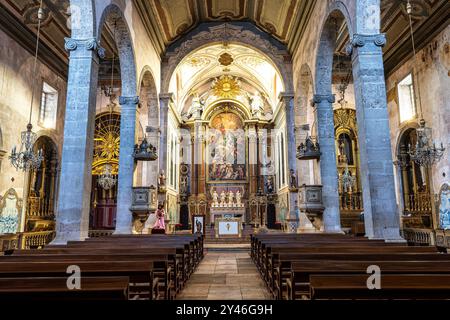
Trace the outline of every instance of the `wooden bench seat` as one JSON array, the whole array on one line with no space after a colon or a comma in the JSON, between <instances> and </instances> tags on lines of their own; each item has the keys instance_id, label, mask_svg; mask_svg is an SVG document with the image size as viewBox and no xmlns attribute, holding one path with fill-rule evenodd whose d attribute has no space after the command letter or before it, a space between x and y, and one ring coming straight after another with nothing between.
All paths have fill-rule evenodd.
<instances>
[{"instance_id":1,"label":"wooden bench seat","mask_svg":"<svg viewBox=\"0 0 450 320\"><path fill-rule=\"evenodd\" d=\"M381 276L381 286L380 290L369 290L367 286L367 275L319 275L310 275L310 297L312 300L331 299L413 299L450 299L450 274L444 274L432 275L428 274L401 274L393 275L389 274Z\"/></svg>"},{"instance_id":2,"label":"wooden bench seat","mask_svg":"<svg viewBox=\"0 0 450 320\"><path fill-rule=\"evenodd\" d=\"M61 300L129 300L129 277L95 277L83 278L80 290L69 290L67 286L67 277L21 277L19 278L0 278L0 299L2 302L11 301L26 301L31 300L33 301L46 300L56 301Z\"/></svg>"}]
</instances>

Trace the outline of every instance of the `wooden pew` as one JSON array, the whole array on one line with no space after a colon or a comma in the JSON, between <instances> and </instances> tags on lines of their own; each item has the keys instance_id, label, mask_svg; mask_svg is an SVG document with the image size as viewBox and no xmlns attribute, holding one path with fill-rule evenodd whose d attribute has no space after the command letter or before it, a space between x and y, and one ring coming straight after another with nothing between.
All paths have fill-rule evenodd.
<instances>
[{"instance_id":1,"label":"wooden pew","mask_svg":"<svg viewBox=\"0 0 450 320\"><path fill-rule=\"evenodd\" d=\"M293 300L299 297L304 296L308 297L310 293L310 277L313 275L327 275L331 276L342 275L360 275L365 276L367 280L371 274L367 274L367 268L372 265L378 266L381 270L382 277L386 275L412 275L416 274L435 275L450 275L450 261L441 261L437 264L436 261L369 261L340 261L327 260L323 261L309 261L293 262L291 268L292 269L290 278L287 281L287 294L289 299ZM354 297L357 298L357 293Z\"/></svg>"},{"instance_id":2,"label":"wooden pew","mask_svg":"<svg viewBox=\"0 0 450 320\"><path fill-rule=\"evenodd\" d=\"M369 290L367 286L367 275L310 275L310 297L312 300L335 299L413 299L450 299L450 275L446 274L432 275L434 274L411 274L381 275L381 290Z\"/></svg>"},{"instance_id":3,"label":"wooden pew","mask_svg":"<svg viewBox=\"0 0 450 320\"><path fill-rule=\"evenodd\" d=\"M0 299L3 303L9 301L34 301L45 300L49 301L68 300L129 300L129 277L91 277L83 279L80 290L69 290L67 286L67 277L18 277L16 278L0 278Z\"/></svg>"},{"instance_id":4,"label":"wooden pew","mask_svg":"<svg viewBox=\"0 0 450 320\"><path fill-rule=\"evenodd\" d=\"M154 274L164 272L164 267L161 267L161 262L149 261L103 261L99 262L85 261L80 261L75 259L62 262L4 262L0 263L0 278L39 278L43 277L60 278L67 278L71 275L67 273L67 268L72 265L78 266L81 270L81 282L83 286L83 279L87 279L93 277L128 277L130 282L130 295L137 295L151 299L159 299L159 280Z\"/></svg>"}]
</instances>

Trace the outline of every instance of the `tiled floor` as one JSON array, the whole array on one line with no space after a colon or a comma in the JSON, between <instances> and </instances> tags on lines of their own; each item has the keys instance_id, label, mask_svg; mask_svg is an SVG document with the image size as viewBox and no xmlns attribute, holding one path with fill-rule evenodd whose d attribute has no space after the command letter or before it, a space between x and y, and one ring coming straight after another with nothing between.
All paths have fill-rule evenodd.
<instances>
[{"instance_id":1,"label":"tiled floor","mask_svg":"<svg viewBox=\"0 0 450 320\"><path fill-rule=\"evenodd\" d=\"M191 277L183 291L176 297L181 300L266 300L271 298L254 264L251 260L248 251L234 251L230 252L224 251L210 251L206 255L196 271Z\"/></svg>"}]
</instances>

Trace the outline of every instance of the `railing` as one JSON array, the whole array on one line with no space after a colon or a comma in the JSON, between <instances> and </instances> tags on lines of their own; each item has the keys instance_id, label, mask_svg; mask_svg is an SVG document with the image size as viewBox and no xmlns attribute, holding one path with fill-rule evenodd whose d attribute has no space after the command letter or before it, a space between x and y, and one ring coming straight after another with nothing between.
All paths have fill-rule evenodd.
<instances>
[{"instance_id":1,"label":"railing","mask_svg":"<svg viewBox=\"0 0 450 320\"><path fill-rule=\"evenodd\" d=\"M340 193L339 197L340 199L340 210L343 211L363 211L363 205L362 194L361 192L358 192L354 193Z\"/></svg>"},{"instance_id":2,"label":"railing","mask_svg":"<svg viewBox=\"0 0 450 320\"><path fill-rule=\"evenodd\" d=\"M409 243L417 245L427 245L431 246L435 245L435 235L433 230L429 229L404 228L403 230L402 228L402 237Z\"/></svg>"},{"instance_id":3,"label":"railing","mask_svg":"<svg viewBox=\"0 0 450 320\"><path fill-rule=\"evenodd\" d=\"M55 235L55 231L43 231L39 232L27 232L19 234L19 240L20 248L23 249L34 249L41 248L48 244L54 239Z\"/></svg>"},{"instance_id":4,"label":"railing","mask_svg":"<svg viewBox=\"0 0 450 320\"><path fill-rule=\"evenodd\" d=\"M45 200L38 197L29 196L28 201L28 210L27 214L28 218L45 218L52 217L54 216L53 207L50 202L51 201L42 201Z\"/></svg>"},{"instance_id":5,"label":"railing","mask_svg":"<svg viewBox=\"0 0 450 320\"><path fill-rule=\"evenodd\" d=\"M414 214L431 214L432 210L431 199L431 197L429 193L423 192L424 193L420 193L410 194L406 196L405 197L405 212L411 213Z\"/></svg>"},{"instance_id":6,"label":"railing","mask_svg":"<svg viewBox=\"0 0 450 320\"><path fill-rule=\"evenodd\" d=\"M88 237L89 235L89 239L90 238L107 237L112 235L114 231L112 230L89 230Z\"/></svg>"}]
</instances>

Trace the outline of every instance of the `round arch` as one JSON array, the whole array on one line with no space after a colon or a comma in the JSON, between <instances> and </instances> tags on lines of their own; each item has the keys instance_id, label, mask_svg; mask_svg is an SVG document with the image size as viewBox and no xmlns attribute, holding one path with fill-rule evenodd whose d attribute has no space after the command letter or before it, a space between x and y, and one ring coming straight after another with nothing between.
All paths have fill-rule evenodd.
<instances>
[{"instance_id":1,"label":"round arch","mask_svg":"<svg viewBox=\"0 0 450 320\"><path fill-rule=\"evenodd\" d=\"M118 50L120 63L122 90L122 96L129 97L137 96L138 90L136 64L133 42L131 37L131 33L126 20L122 11L116 4L111 4L103 10L100 21L97 35L100 40L102 32L105 24L114 25L115 23L116 30L114 39Z\"/></svg>"},{"instance_id":2,"label":"round arch","mask_svg":"<svg viewBox=\"0 0 450 320\"><path fill-rule=\"evenodd\" d=\"M210 121L219 113L224 111L220 105L225 104L223 103L228 103L232 105L228 111L234 113L235 113L241 117L243 121L249 120L251 119L251 115L249 112L248 108L239 101L234 99L220 99L215 101L206 107L205 111L202 115L202 120L206 121Z\"/></svg>"},{"instance_id":3,"label":"round arch","mask_svg":"<svg viewBox=\"0 0 450 320\"><path fill-rule=\"evenodd\" d=\"M280 74L284 84L285 91L293 91L292 74L292 67L291 63L286 63L286 58L289 54L285 48L281 49L277 47L268 40L261 37L260 35L253 31L242 27L227 23L214 27L209 27L208 30L202 31L191 36L187 36L185 41L180 43L173 52L167 53L162 66L161 83L161 92L168 92L171 79L177 67L186 56L200 48L214 43L223 42L225 38L228 43L235 43L247 46L267 56L274 65Z\"/></svg>"}]
</instances>

